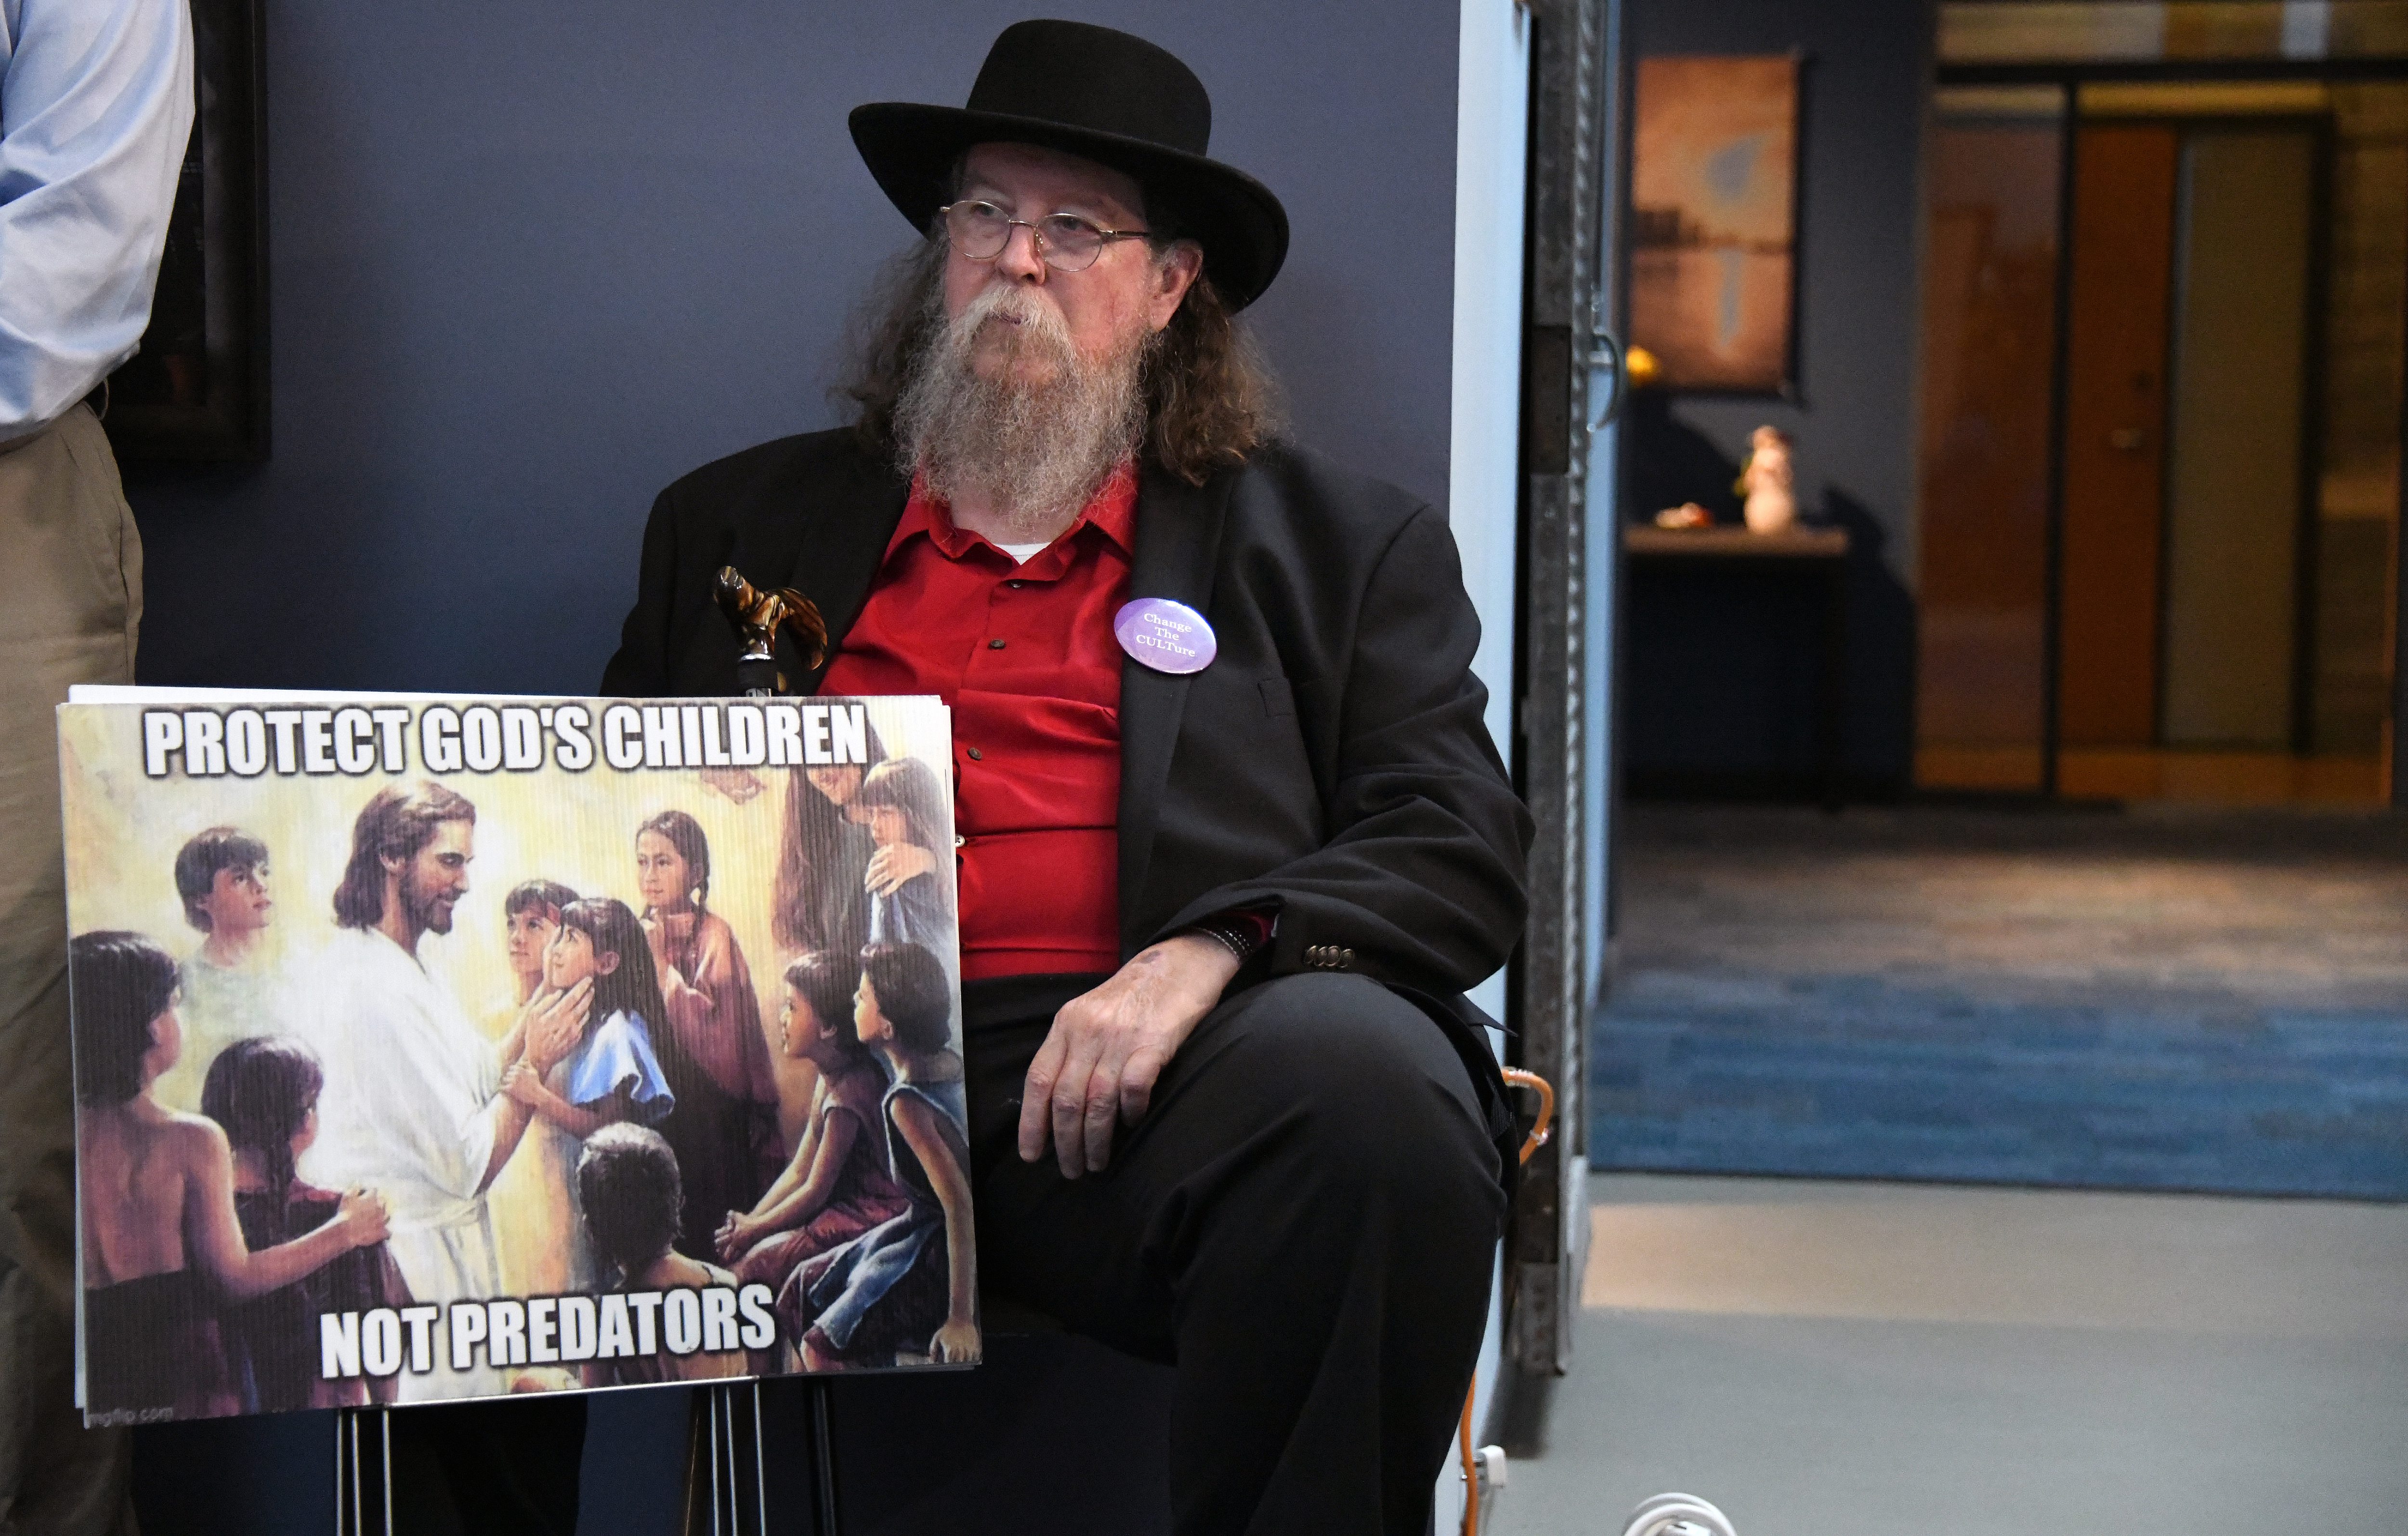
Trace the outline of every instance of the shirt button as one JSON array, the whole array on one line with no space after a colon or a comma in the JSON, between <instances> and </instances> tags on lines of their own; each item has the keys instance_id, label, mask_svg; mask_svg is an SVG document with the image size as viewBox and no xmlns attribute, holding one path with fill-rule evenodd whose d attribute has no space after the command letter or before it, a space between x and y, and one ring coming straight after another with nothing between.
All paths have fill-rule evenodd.
<instances>
[{"instance_id":1,"label":"shirt button","mask_svg":"<svg viewBox=\"0 0 2408 1536\"><path fill-rule=\"evenodd\" d=\"M993 650L1001 650L1006 648L1006 641L1001 639L991 639L988 642L988 649Z\"/></svg>"},{"instance_id":2,"label":"shirt button","mask_svg":"<svg viewBox=\"0 0 2408 1536\"><path fill-rule=\"evenodd\" d=\"M980 749L974 747L967 748L967 755L973 760L982 760L982 754Z\"/></svg>"},{"instance_id":3,"label":"shirt button","mask_svg":"<svg viewBox=\"0 0 2408 1536\"><path fill-rule=\"evenodd\" d=\"M1024 589L1028 583L1024 580L1014 579L1007 581L1007 587L1015 590Z\"/></svg>"}]
</instances>

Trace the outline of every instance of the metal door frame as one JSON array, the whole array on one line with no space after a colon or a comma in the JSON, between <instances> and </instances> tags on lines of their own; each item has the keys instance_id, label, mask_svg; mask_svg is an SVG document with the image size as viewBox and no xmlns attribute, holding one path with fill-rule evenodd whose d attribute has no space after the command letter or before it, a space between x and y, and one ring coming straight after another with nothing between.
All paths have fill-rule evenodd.
<instances>
[{"instance_id":1,"label":"metal door frame","mask_svg":"<svg viewBox=\"0 0 2408 1536\"><path fill-rule=\"evenodd\" d=\"M1525 0L1532 23L1517 572L1514 717L1516 782L1541 829L1529 864L1531 913L1522 947L1508 973L1511 1061L1548 1078L1556 1089L1556 1133L1526 1164L1508 1243L1507 1357L1522 1373L1553 1376L1569 1370L1586 1235L1586 1032L1589 1012L1584 926L1600 916L1584 910L1588 823L1582 798L1586 735L1584 710L1587 594L1586 529L1590 358L1596 350L1609 104L1620 98L1608 85L1610 0Z\"/></svg>"}]
</instances>

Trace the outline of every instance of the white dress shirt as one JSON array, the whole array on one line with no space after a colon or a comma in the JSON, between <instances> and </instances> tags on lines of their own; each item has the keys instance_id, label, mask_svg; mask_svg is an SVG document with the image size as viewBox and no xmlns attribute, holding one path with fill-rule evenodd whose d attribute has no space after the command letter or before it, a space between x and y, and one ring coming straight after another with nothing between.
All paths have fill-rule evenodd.
<instances>
[{"instance_id":1,"label":"white dress shirt","mask_svg":"<svg viewBox=\"0 0 2408 1536\"><path fill-rule=\"evenodd\" d=\"M172 207L194 113L193 37L185 0L0 0L0 443L26 436L63 414L135 352L146 327Z\"/></svg>"}]
</instances>

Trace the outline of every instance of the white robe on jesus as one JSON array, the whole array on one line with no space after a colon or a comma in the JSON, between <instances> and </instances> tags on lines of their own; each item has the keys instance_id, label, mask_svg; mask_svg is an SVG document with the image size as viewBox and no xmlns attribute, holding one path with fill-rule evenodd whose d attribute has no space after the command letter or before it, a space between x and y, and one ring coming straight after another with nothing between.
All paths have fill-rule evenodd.
<instances>
[{"instance_id":1,"label":"white robe on jesus","mask_svg":"<svg viewBox=\"0 0 2408 1536\"><path fill-rule=\"evenodd\" d=\"M381 931L340 930L320 955L308 996L308 1036L325 1067L319 1139L303 1164L308 1178L335 1188L365 1185L383 1195L391 1213L389 1249L417 1302L445 1304L502 1295L496 1251L483 1187L504 1103L498 1096L501 1066L495 1047L474 1026L451 990ZM402 1401L499 1393L507 1389L504 1373L485 1367L453 1372L439 1332L434 1371L400 1373Z\"/></svg>"}]
</instances>

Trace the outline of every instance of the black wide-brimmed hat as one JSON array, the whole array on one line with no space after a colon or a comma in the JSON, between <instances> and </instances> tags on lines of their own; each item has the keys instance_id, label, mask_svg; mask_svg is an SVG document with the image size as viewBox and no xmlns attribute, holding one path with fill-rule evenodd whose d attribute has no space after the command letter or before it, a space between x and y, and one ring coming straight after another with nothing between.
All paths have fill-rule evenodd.
<instances>
[{"instance_id":1,"label":"black wide-brimmed hat","mask_svg":"<svg viewBox=\"0 0 2408 1536\"><path fill-rule=\"evenodd\" d=\"M1148 223L1196 240L1204 250L1206 273L1231 310L1242 308L1267 289L1283 261L1288 239L1287 218L1277 197L1253 177L1208 157L1211 99L1194 72L1168 51L1132 35L1088 23L1040 20L1014 23L996 37L963 108L907 103L874 103L854 108L848 121L854 142L880 186L914 227L924 232L950 194L950 178L960 156L974 144L1024 142L1080 155L1134 177L1146 191Z\"/></svg>"}]
</instances>

